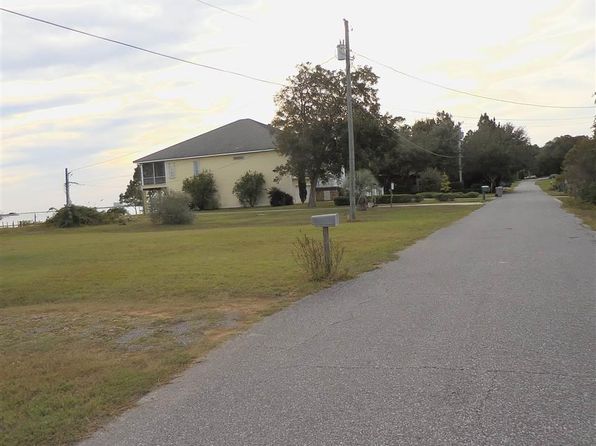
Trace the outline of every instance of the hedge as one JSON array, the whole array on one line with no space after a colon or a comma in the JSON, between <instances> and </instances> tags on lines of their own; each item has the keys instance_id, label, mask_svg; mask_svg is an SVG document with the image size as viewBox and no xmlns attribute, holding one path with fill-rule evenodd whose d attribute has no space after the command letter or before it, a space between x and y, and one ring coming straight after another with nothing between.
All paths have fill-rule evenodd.
<instances>
[{"instance_id":1,"label":"hedge","mask_svg":"<svg viewBox=\"0 0 596 446\"><path fill-rule=\"evenodd\" d=\"M424 200L422 196L411 194L396 194L392 195L384 195L375 197L376 203L379 204L402 203L417 202Z\"/></svg>"}]
</instances>

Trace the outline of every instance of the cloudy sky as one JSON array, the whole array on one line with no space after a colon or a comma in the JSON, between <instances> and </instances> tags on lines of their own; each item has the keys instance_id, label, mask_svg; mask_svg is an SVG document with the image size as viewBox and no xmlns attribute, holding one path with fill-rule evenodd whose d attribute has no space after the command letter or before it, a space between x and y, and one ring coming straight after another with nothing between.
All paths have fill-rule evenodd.
<instances>
[{"instance_id":1,"label":"cloudy sky","mask_svg":"<svg viewBox=\"0 0 596 446\"><path fill-rule=\"evenodd\" d=\"M595 13L593 0L503 0L496 2L472 0L399 2L386 0L351 1L341 0L211 0L207 3L195 0L0 0L1 7L170 55L280 83L295 72L296 64L308 61L336 70L343 66L333 58L336 44L343 35L343 18L349 18L352 29L351 39L356 64L370 64L380 77L379 94L385 111L406 117L408 124L442 109L449 112L468 129L475 127L479 114L483 112L526 128L532 142L540 145L560 134L588 134L594 109L529 107L480 99L451 92L400 75L363 57L431 81L491 97L548 105L571 106L593 106L595 86ZM267 123L274 115L273 96L280 86L246 79L166 59L19 17L0 11L1 39L1 212L44 210L64 204L64 167L73 170L73 201L80 205L111 206L132 176L134 159L246 116Z\"/></svg>"}]
</instances>

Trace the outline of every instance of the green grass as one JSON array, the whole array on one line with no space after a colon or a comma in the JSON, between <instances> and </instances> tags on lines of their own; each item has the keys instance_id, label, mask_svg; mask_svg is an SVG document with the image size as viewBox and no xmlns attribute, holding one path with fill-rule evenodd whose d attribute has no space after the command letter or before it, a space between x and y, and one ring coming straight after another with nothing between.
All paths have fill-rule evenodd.
<instances>
[{"instance_id":1,"label":"green grass","mask_svg":"<svg viewBox=\"0 0 596 446\"><path fill-rule=\"evenodd\" d=\"M329 212L329 208L314 210L296 206L280 210L265 209L200 212L195 224L178 227L154 226L142 216L125 226L113 225L62 230L39 225L20 229L0 231L0 265L2 273L0 300L0 445L72 444L134 403L140 396L169 379L223 340L307 294L330 284L309 282L295 264L291 254L292 245L300 233L320 237L320 232L309 225L311 214ZM352 277L394 257L396 252L473 211L478 206L393 207L359 212L359 222L345 224L346 208L335 208L343 223L330 231L334 242L344 245L346 277Z\"/></svg>"},{"instance_id":2,"label":"green grass","mask_svg":"<svg viewBox=\"0 0 596 446\"><path fill-rule=\"evenodd\" d=\"M534 182L545 192L556 197L562 202L562 207L566 210L576 215L586 224L596 231L596 205L582 201L573 197L571 197L564 193L552 190L552 181L549 179L544 179Z\"/></svg>"}]
</instances>

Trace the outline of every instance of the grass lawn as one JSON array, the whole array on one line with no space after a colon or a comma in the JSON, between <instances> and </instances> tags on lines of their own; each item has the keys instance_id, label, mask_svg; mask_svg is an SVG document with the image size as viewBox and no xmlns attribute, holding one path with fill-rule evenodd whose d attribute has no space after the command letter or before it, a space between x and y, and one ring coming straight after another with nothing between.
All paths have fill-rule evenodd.
<instances>
[{"instance_id":1,"label":"grass lawn","mask_svg":"<svg viewBox=\"0 0 596 446\"><path fill-rule=\"evenodd\" d=\"M153 226L142 215L129 224L60 230L39 225L0 232L1 291L0 296L0 445L58 444L73 443L130 406L143 394L168 380L223 340L305 295L330 284L309 282L293 261L291 250L294 240L302 233L320 237L320 231L310 226L310 216L329 209L310 210L297 206L281 211L265 209L201 212L193 225L173 227ZM332 239L345 247L346 278L374 268L378 263L394 258L394 253L478 208L478 206L447 206L375 208L358 214L360 221L345 225L346 208L336 208L343 224L331 230Z\"/></svg>"},{"instance_id":2,"label":"grass lawn","mask_svg":"<svg viewBox=\"0 0 596 446\"><path fill-rule=\"evenodd\" d=\"M585 202L569 196L564 193L552 190L552 182L549 178L536 181L536 184L545 192L556 197L562 202L562 207L566 210L576 215L586 224L596 231L596 205Z\"/></svg>"}]
</instances>

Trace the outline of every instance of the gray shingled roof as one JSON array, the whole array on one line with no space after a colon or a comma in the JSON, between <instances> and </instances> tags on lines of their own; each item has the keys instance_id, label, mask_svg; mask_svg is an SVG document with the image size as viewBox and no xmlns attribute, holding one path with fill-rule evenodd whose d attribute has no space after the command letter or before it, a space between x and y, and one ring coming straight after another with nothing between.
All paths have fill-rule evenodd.
<instances>
[{"instance_id":1,"label":"gray shingled roof","mask_svg":"<svg viewBox=\"0 0 596 446\"><path fill-rule=\"evenodd\" d=\"M222 154L269 150L275 148L273 129L270 125L263 124L251 119L242 119L158 151L134 161L136 163L197 157Z\"/></svg>"}]
</instances>

